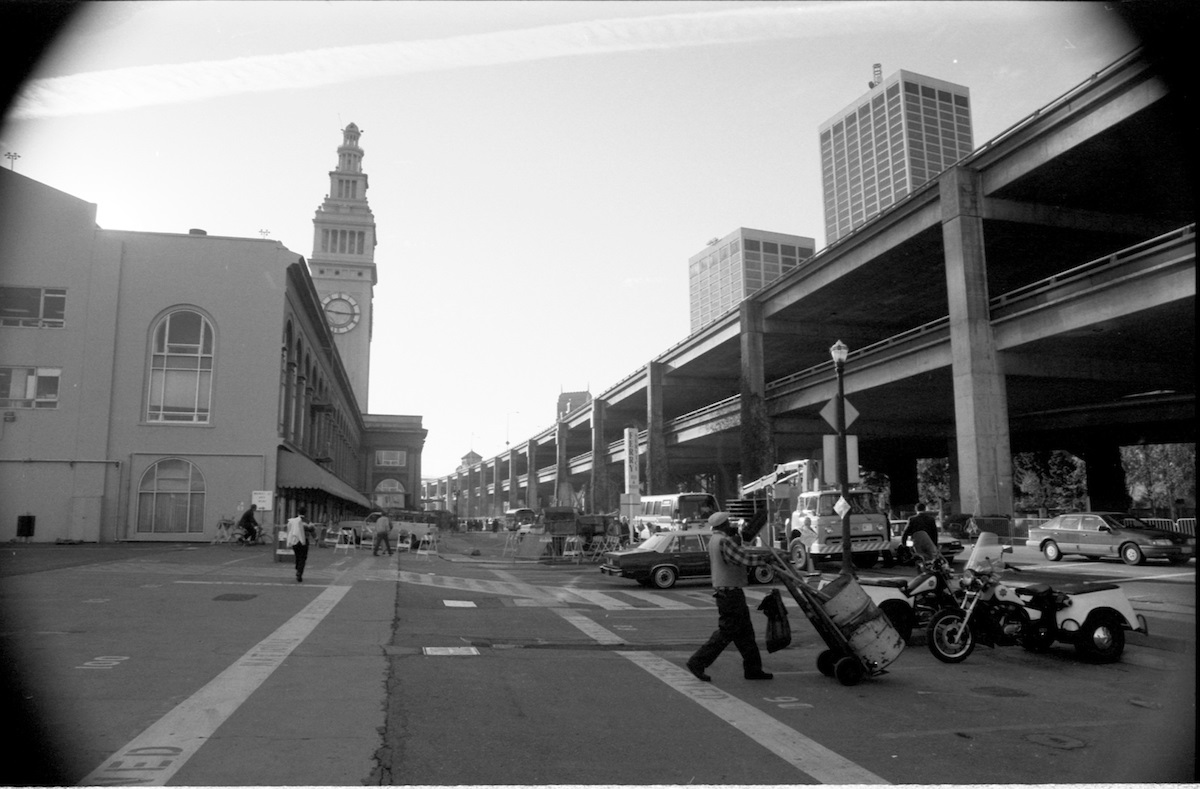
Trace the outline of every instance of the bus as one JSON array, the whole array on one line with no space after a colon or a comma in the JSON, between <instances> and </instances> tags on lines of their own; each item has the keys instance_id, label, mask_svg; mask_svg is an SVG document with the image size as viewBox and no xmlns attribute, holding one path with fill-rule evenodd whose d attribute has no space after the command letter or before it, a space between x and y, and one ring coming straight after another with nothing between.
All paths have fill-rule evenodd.
<instances>
[{"instance_id":1,"label":"bus","mask_svg":"<svg viewBox=\"0 0 1200 789\"><path fill-rule=\"evenodd\" d=\"M658 495L642 496L631 520L632 539L639 540L659 531L697 528L706 525L708 517L719 509L717 499L710 493L693 492Z\"/></svg>"}]
</instances>

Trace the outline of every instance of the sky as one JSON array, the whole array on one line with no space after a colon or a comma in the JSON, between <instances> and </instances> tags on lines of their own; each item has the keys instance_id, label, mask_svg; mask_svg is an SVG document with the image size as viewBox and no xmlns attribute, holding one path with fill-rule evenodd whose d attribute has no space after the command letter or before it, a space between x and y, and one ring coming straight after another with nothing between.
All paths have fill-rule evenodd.
<instances>
[{"instance_id":1,"label":"sky","mask_svg":"<svg viewBox=\"0 0 1200 789\"><path fill-rule=\"evenodd\" d=\"M369 412L421 415L428 434L421 463L424 477L446 476L472 450L489 459L553 423L559 392L586 390L598 395L689 335L688 258L739 226L806 236L825 246L817 127L866 92L876 62L885 78L901 68L969 87L978 147L1138 45L1107 4L1075 2L658 2L570 1L188 2L105 2L86 5L31 75L0 125L0 150L21 157L1 161L26 176L97 205L97 224L109 229L256 237L265 232L306 259L313 251L313 215L324 199L345 125L358 124L378 240Z\"/></svg>"}]
</instances>

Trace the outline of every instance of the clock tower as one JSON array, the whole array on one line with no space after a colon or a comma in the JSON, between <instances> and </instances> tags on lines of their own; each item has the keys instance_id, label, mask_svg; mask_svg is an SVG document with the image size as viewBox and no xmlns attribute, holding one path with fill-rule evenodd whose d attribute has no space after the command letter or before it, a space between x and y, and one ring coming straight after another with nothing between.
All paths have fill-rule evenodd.
<instances>
[{"instance_id":1,"label":"clock tower","mask_svg":"<svg viewBox=\"0 0 1200 789\"><path fill-rule=\"evenodd\" d=\"M348 375L361 412L367 413L373 290L377 277L374 255L376 232L374 218L366 199L368 180L362 169L363 152L359 145L361 130L351 122L343 131L343 142L338 148L337 168L330 172L329 191L314 217L314 242L309 268L336 345Z\"/></svg>"}]
</instances>

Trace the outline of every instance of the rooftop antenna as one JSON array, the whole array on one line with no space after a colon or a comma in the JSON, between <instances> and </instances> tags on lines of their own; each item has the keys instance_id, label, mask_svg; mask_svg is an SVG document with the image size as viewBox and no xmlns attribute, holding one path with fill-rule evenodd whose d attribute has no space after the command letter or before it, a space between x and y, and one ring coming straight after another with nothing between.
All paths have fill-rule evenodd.
<instances>
[{"instance_id":1,"label":"rooftop antenna","mask_svg":"<svg viewBox=\"0 0 1200 789\"><path fill-rule=\"evenodd\" d=\"M880 63L875 63L873 66L873 80L869 84L869 88L872 89L876 87L882 83L882 67Z\"/></svg>"}]
</instances>

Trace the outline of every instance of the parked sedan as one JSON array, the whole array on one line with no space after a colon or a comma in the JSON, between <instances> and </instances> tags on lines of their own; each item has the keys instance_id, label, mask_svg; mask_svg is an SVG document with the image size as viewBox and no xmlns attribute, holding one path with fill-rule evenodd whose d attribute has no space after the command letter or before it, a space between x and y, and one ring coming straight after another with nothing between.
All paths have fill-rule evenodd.
<instances>
[{"instance_id":1,"label":"parked sedan","mask_svg":"<svg viewBox=\"0 0 1200 789\"><path fill-rule=\"evenodd\" d=\"M1048 561L1058 561L1066 554L1080 554L1090 559L1105 557L1119 557L1128 565L1140 565L1147 559L1165 559L1172 564L1183 564L1195 556L1195 537L1155 528L1135 517L1121 513L1105 512L1086 512L1059 515L1038 527L1030 528L1026 545L1038 547Z\"/></svg>"},{"instance_id":2,"label":"parked sedan","mask_svg":"<svg viewBox=\"0 0 1200 789\"><path fill-rule=\"evenodd\" d=\"M607 552L599 569L605 575L632 579L644 586L652 585L660 589L671 588L679 580L711 577L711 565L708 549L711 530L691 530L687 531L666 531L655 534L632 548ZM749 580L758 583L768 583L774 580L774 570L766 565L749 569Z\"/></svg>"}]
</instances>

